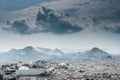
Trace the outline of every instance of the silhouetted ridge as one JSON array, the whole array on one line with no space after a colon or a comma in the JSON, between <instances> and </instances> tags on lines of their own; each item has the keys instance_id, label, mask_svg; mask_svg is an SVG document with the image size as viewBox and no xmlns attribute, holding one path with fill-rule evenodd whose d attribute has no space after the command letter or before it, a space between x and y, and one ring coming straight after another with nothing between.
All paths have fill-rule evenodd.
<instances>
[{"instance_id":1,"label":"silhouetted ridge","mask_svg":"<svg viewBox=\"0 0 120 80\"><path fill-rule=\"evenodd\" d=\"M95 47L90 50L90 52L105 52L105 51L102 50L96 47ZM106 52L107 53L107 52Z\"/></svg>"}]
</instances>

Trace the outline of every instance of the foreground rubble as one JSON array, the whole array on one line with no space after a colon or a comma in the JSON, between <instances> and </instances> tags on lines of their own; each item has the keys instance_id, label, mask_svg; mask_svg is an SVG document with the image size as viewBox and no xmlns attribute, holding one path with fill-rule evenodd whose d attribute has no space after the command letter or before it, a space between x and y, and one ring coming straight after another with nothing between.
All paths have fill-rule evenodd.
<instances>
[{"instance_id":1,"label":"foreground rubble","mask_svg":"<svg viewBox=\"0 0 120 80\"><path fill-rule=\"evenodd\" d=\"M76 62L77 61L69 62L62 62L56 63L40 60L33 63L25 63L21 62L12 64L2 65L1 67L0 74L0 80L120 80L120 63L119 61L109 60L83 60Z\"/></svg>"}]
</instances>

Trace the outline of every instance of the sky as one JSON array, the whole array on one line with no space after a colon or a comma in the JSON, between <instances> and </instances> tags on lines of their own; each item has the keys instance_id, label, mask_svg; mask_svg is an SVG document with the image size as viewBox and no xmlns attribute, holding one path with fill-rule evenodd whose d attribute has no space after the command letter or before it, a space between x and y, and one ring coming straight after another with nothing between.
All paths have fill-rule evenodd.
<instances>
[{"instance_id":1,"label":"sky","mask_svg":"<svg viewBox=\"0 0 120 80\"><path fill-rule=\"evenodd\" d=\"M50 48L55 49L53 48L66 49L75 49L88 50L94 47L97 47L106 51L112 54L120 54L120 26L120 13L119 0L101 0L97 1L93 0L70 0L69 2L66 0L54 0L49 2L45 1L41 3L36 0L36 2L29 3L29 2L26 1L26 5L27 3L31 4L30 5L18 8L14 8L16 5L13 6L8 8L7 6L11 5L9 3L5 4L0 4L0 33L0 52L9 50L15 48L17 49L26 47L27 46ZM5 24L7 20L10 20L9 25ZM12 4L16 4L17 2L16 3L12 3Z\"/></svg>"}]
</instances>

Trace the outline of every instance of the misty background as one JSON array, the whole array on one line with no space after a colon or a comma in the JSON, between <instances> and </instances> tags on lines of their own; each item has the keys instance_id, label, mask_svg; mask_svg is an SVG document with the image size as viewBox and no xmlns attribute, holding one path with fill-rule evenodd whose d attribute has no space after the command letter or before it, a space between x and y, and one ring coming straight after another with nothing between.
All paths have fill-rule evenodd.
<instances>
[{"instance_id":1,"label":"misty background","mask_svg":"<svg viewBox=\"0 0 120 80\"><path fill-rule=\"evenodd\" d=\"M33 0L35 1L27 0L15 0L17 1L11 0L0 0L0 48L0 52L4 52L8 51L12 49L21 49L27 46L39 47L55 49L55 48L62 49L70 49L75 50L77 49L85 51L90 49L94 47L97 47L110 53L111 54L120 54L120 45L119 40L120 42L120 4L119 6L120 1L118 0L68 0Z\"/></svg>"}]
</instances>

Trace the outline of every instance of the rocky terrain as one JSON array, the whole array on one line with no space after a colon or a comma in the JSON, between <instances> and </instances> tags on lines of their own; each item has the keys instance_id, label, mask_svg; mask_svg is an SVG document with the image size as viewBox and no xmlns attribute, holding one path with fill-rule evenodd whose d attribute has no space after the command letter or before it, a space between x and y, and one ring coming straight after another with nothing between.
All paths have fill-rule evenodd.
<instances>
[{"instance_id":1,"label":"rocky terrain","mask_svg":"<svg viewBox=\"0 0 120 80\"><path fill-rule=\"evenodd\" d=\"M119 61L111 60L90 60L86 59L88 60L81 60L77 62L63 62L55 63L48 61L39 60L31 64L32 63L19 62L21 63L10 63L5 65L5 64L1 66L1 70L2 70L0 73L5 75L2 77L5 78L8 80L27 80L25 79L32 80L42 79L45 80L119 80L120 78L120 63ZM24 74L25 71L29 72L31 69L34 70L43 70L42 72L44 73L37 75L36 74L38 73L34 72ZM22 73L20 74L17 72L21 71L22 69ZM18 64L22 64L21 66ZM34 76L30 75L33 74ZM9 72L12 71L14 72ZM18 76L19 74L19 78ZM14 67L15 66L17 67ZM23 67L25 68L22 68Z\"/></svg>"}]
</instances>

